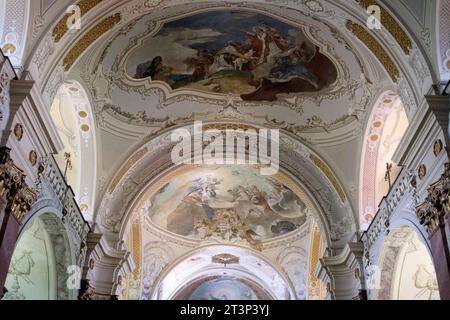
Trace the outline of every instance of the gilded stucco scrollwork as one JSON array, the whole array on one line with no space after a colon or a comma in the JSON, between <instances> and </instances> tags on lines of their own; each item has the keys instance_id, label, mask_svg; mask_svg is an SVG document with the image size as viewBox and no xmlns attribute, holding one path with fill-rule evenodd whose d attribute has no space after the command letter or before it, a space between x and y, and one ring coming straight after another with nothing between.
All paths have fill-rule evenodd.
<instances>
[{"instance_id":1,"label":"gilded stucco scrollwork","mask_svg":"<svg viewBox=\"0 0 450 320\"><path fill-rule=\"evenodd\" d=\"M0 196L6 198L7 203L6 210L12 213L20 223L24 218L26 213L29 212L32 206L36 201L38 196L36 192L27 186L25 182L25 176L23 170L17 167L10 155L11 150L5 147L0 149Z\"/></svg>"},{"instance_id":2,"label":"gilded stucco scrollwork","mask_svg":"<svg viewBox=\"0 0 450 320\"><path fill-rule=\"evenodd\" d=\"M379 60L384 67L391 78L395 82L397 82L400 76L400 72L395 64L389 55L376 39L362 26L349 20L346 25L347 29L353 33L358 39L368 47Z\"/></svg>"},{"instance_id":3,"label":"gilded stucco scrollwork","mask_svg":"<svg viewBox=\"0 0 450 320\"><path fill-rule=\"evenodd\" d=\"M84 51L95 41L100 37L107 32L112 28L118 23L120 22L121 18L120 14L116 14L107 18L106 18L100 22L90 30L87 34L83 36L69 52L65 57L63 63L66 71L68 71Z\"/></svg>"},{"instance_id":4,"label":"gilded stucco scrollwork","mask_svg":"<svg viewBox=\"0 0 450 320\"><path fill-rule=\"evenodd\" d=\"M60 41L63 37L69 30L68 27L70 17L71 19L71 14L67 13L56 25L53 29L52 33L54 41L56 43ZM80 11L80 18L82 17L92 9L104 0L82 0L78 2L77 1L76 5L76 7L77 5Z\"/></svg>"},{"instance_id":5,"label":"gilded stucco scrollwork","mask_svg":"<svg viewBox=\"0 0 450 320\"><path fill-rule=\"evenodd\" d=\"M373 0L360 0L360 5L366 9L368 9L370 6L377 5L380 7L381 18L381 22L384 27L388 30L395 39L406 55L409 55L412 49L412 42L410 38L399 24L391 14L383 7L379 5L377 1Z\"/></svg>"}]
</instances>

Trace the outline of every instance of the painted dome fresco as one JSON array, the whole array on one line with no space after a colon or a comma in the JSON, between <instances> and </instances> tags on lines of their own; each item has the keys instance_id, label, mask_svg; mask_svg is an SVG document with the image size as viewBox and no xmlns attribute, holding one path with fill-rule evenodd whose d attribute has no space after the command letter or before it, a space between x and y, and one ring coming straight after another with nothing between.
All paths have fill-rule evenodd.
<instances>
[{"instance_id":1,"label":"painted dome fresco","mask_svg":"<svg viewBox=\"0 0 450 320\"><path fill-rule=\"evenodd\" d=\"M212 237L219 237L224 240L243 239L254 245L267 240L293 232L303 225L310 210L309 205L301 198L302 192L293 182L283 175L279 174L272 176L262 176L256 168L244 166L231 166L205 167L185 166L170 174L170 178L156 183L152 187L151 195L146 205L152 223L173 233L186 237L202 240Z\"/></svg>"}]
</instances>

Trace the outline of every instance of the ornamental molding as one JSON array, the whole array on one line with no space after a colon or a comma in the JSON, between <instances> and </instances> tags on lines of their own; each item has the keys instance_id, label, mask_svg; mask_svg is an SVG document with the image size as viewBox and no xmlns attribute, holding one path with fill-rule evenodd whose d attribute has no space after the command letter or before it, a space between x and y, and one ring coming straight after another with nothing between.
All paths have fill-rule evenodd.
<instances>
[{"instance_id":1,"label":"ornamental molding","mask_svg":"<svg viewBox=\"0 0 450 320\"><path fill-rule=\"evenodd\" d=\"M313 0L305 0L301 1L293 0L266 0L266 6L283 6L286 12L301 11L307 17L320 20L324 18L328 17L334 25L334 29L338 26L345 25L345 21L355 16L354 9L346 8L346 3L342 3L342 7L338 8L325 2ZM69 38L74 38L78 36L70 36L66 35L59 43L53 43L52 34L52 29L42 38L47 40L42 42L36 48L35 54L32 54L30 59L33 65L40 65L39 69L30 68L33 73L33 78L38 79L46 79L53 65L58 65L57 60L61 59L60 55L65 52L59 48ZM123 1L117 1L117 7L123 18L124 22L131 21L139 16L150 12L164 4L165 8L172 4L180 4L184 1L146 1L143 3L136 1L120 7ZM238 1L231 4L222 3L223 5L232 6L248 6L252 5L259 8L265 4L256 4L252 1L243 3ZM398 61L402 71L413 68L411 65L407 65L405 58L401 57ZM360 12L356 14L358 21L363 21L364 17L362 6ZM104 0L95 7L95 10L100 12L106 2ZM387 35L387 31L382 31L380 36L385 38ZM87 23L91 20L90 14L86 15ZM422 60L425 64L425 70L428 66L422 56ZM43 70L45 65L49 66L47 70ZM212 4L201 4L206 7ZM414 91L418 85L409 91ZM47 75L42 73L47 71ZM408 82L407 86L412 86ZM46 92L50 89L45 88ZM49 87L46 83L45 87ZM419 56L421 51L418 51Z\"/></svg>"}]
</instances>

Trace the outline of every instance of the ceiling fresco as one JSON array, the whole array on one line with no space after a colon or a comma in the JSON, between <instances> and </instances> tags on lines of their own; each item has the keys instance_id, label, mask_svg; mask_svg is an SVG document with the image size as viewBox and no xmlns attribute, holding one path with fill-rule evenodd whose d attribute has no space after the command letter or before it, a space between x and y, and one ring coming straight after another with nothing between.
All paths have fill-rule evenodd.
<instances>
[{"instance_id":1,"label":"ceiling fresco","mask_svg":"<svg viewBox=\"0 0 450 320\"><path fill-rule=\"evenodd\" d=\"M232 277L222 277L224 278L219 278L208 281L202 284L190 295L189 300L258 300L258 297L254 290L248 285L240 280Z\"/></svg>"},{"instance_id":2,"label":"ceiling fresco","mask_svg":"<svg viewBox=\"0 0 450 320\"><path fill-rule=\"evenodd\" d=\"M204 12L167 22L149 39L145 40L141 47L133 51L128 59L127 68L128 74L136 79L150 79L167 83L173 90L184 88L214 93L239 95L243 100L277 100L277 94L285 93L314 92L327 88L337 80L337 70L329 58L322 54L317 46L310 41L301 28L293 26L264 14L253 12L230 10L220 10Z\"/></svg>"},{"instance_id":3,"label":"ceiling fresco","mask_svg":"<svg viewBox=\"0 0 450 320\"><path fill-rule=\"evenodd\" d=\"M168 181L160 182L151 196L147 205L150 218L154 224L176 234L195 239L202 240L217 236L223 240L244 239L255 246L262 241L287 234L296 230L304 224L310 211L308 206L287 184L292 184L283 176L261 176L256 168L240 166L199 167L189 166Z\"/></svg>"},{"instance_id":4,"label":"ceiling fresco","mask_svg":"<svg viewBox=\"0 0 450 320\"><path fill-rule=\"evenodd\" d=\"M280 14L279 8L271 5L253 5L224 7L221 3L204 4L194 2L181 6L176 6L148 13L131 21L115 33L106 44L93 48L93 55L86 55L76 63L80 74L92 94L93 100L98 102L96 108L102 128L114 128L114 132L127 137L131 131L148 136L148 128L165 128L186 123L200 117L203 121L216 121L220 119L230 119L281 127L295 134L321 134L330 137L335 130L343 127L350 128L347 132L354 132L354 122L359 120L379 82L371 82L360 59L339 30L298 10L287 10Z\"/></svg>"}]
</instances>

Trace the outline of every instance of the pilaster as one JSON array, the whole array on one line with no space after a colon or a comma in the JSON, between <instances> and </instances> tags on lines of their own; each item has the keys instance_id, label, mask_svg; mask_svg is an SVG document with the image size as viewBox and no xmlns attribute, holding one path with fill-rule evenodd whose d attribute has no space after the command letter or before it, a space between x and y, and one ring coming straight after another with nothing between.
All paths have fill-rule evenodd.
<instances>
[{"instance_id":1,"label":"pilaster","mask_svg":"<svg viewBox=\"0 0 450 320\"><path fill-rule=\"evenodd\" d=\"M320 268L319 275L322 280L331 279L331 287L330 289L332 297L336 300L360 300L365 299L365 284L363 268L363 260L364 248L362 243L358 242L359 243L348 243L342 252L338 255L320 259Z\"/></svg>"},{"instance_id":2,"label":"pilaster","mask_svg":"<svg viewBox=\"0 0 450 320\"><path fill-rule=\"evenodd\" d=\"M129 258L131 253L125 250L113 248L103 237L93 251L90 258L91 269L88 273L89 284L93 289L93 299L98 300L112 300L116 298L115 291L117 285L115 281L118 277L120 270Z\"/></svg>"}]
</instances>

